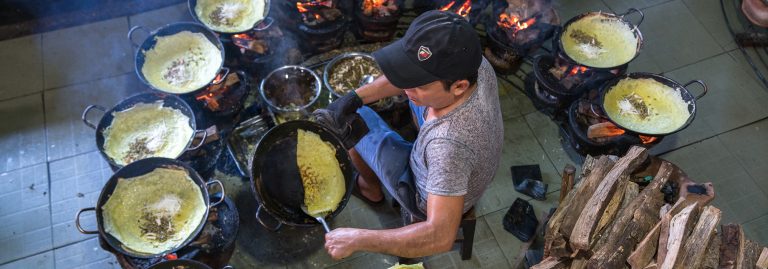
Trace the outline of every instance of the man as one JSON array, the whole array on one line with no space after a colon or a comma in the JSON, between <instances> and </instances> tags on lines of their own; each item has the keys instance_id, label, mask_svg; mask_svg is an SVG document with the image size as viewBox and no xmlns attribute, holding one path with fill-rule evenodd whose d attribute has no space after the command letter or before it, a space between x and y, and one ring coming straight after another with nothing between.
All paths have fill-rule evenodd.
<instances>
[{"instance_id":1,"label":"man","mask_svg":"<svg viewBox=\"0 0 768 269\"><path fill-rule=\"evenodd\" d=\"M450 250L455 239L462 215L474 205L493 178L498 166L503 140L503 126L499 103L495 73L489 63L482 58L479 40L474 30L465 19L452 13L430 10L414 20L403 38L372 54L384 73L372 83L353 91L314 113L320 122L331 126L346 137L346 145L355 145L349 152L354 165L360 173L356 186L363 199L373 204L384 199L382 190L386 190L400 205L412 224L389 230L371 230L347 228L337 228L326 235L326 249L333 258L339 259L347 257L357 251L375 252L409 258L422 257ZM396 133L371 109L362 105L404 92L409 97L411 109L420 129L416 142L410 143ZM361 118L370 131L355 144L355 132L358 137L364 133L353 130Z\"/></svg>"}]
</instances>

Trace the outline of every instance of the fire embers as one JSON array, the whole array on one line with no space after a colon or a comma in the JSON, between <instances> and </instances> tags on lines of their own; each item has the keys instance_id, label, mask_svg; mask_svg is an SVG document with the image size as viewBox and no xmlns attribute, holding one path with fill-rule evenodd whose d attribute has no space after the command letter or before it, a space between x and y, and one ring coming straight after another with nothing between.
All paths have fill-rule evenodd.
<instances>
[{"instance_id":1,"label":"fire embers","mask_svg":"<svg viewBox=\"0 0 768 269\"><path fill-rule=\"evenodd\" d=\"M343 17L343 13L338 9L332 0L326 0L324 1L300 1L296 2L296 7L299 13L301 14L303 23L308 26L317 26L327 22L335 21Z\"/></svg>"},{"instance_id":2,"label":"fire embers","mask_svg":"<svg viewBox=\"0 0 768 269\"><path fill-rule=\"evenodd\" d=\"M465 0L461 3L463 1L459 0L458 2L462 4L456 4L458 3L456 2L458 1L451 1L437 9L443 11L449 11L457 14L461 16L466 18L469 16L470 12L472 9L472 1L470 0Z\"/></svg>"},{"instance_id":3,"label":"fire embers","mask_svg":"<svg viewBox=\"0 0 768 269\"><path fill-rule=\"evenodd\" d=\"M277 46L284 37L284 35L280 28L275 25L271 19L264 20L254 29L248 32L240 34L236 34L232 36L232 41L240 50L241 54L258 57L259 56L272 55L275 51Z\"/></svg>"},{"instance_id":4,"label":"fire embers","mask_svg":"<svg viewBox=\"0 0 768 269\"><path fill-rule=\"evenodd\" d=\"M636 134L625 130L608 121L599 108L586 99L582 99L574 102L571 106L568 112L568 120L562 124L567 133L566 139L570 142L572 147L581 154L600 155L604 154L619 155L624 155L629 148L636 145L649 148L660 143L663 137L659 136L649 136Z\"/></svg>"},{"instance_id":5,"label":"fire embers","mask_svg":"<svg viewBox=\"0 0 768 269\"><path fill-rule=\"evenodd\" d=\"M247 92L247 87L244 75L232 72L225 78L220 75L215 79L213 83L204 90L199 93L195 94L195 99L203 104L206 109L218 115L231 115L239 111L242 107L243 98Z\"/></svg>"},{"instance_id":6,"label":"fire embers","mask_svg":"<svg viewBox=\"0 0 768 269\"><path fill-rule=\"evenodd\" d=\"M362 0L361 8L363 15L370 17L387 17L397 15L399 12L399 8L395 0Z\"/></svg>"},{"instance_id":7,"label":"fire embers","mask_svg":"<svg viewBox=\"0 0 768 269\"><path fill-rule=\"evenodd\" d=\"M556 12L552 7L550 0L511 0L509 1L494 1L492 8L492 19L487 22L485 27L489 42L484 54L498 72L509 74L517 70L523 57L536 50L542 45L544 41L552 36L556 25L560 23Z\"/></svg>"},{"instance_id":8,"label":"fire embers","mask_svg":"<svg viewBox=\"0 0 768 269\"><path fill-rule=\"evenodd\" d=\"M354 10L356 23L352 27L357 38L370 42L384 42L392 40L397 29L398 22L401 14L400 0L361 0Z\"/></svg>"}]
</instances>

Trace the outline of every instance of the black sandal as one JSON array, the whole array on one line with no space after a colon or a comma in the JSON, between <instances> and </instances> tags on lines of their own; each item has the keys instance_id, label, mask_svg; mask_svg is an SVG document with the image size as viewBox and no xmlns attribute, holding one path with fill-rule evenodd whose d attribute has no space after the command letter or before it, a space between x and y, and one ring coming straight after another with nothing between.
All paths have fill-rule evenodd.
<instances>
[{"instance_id":1,"label":"black sandal","mask_svg":"<svg viewBox=\"0 0 768 269\"><path fill-rule=\"evenodd\" d=\"M355 182L352 191L352 195L356 196L358 198L368 204L372 206L377 207L385 203L386 197L383 197L381 200L377 201L373 201L364 196L361 192L360 189L358 181L360 176L356 171L353 175Z\"/></svg>"}]
</instances>

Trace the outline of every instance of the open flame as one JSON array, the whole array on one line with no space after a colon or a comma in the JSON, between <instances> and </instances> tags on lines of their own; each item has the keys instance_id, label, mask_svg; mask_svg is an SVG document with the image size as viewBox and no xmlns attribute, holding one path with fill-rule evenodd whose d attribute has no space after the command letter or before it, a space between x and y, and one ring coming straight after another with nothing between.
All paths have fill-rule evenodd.
<instances>
[{"instance_id":1,"label":"open flame","mask_svg":"<svg viewBox=\"0 0 768 269\"><path fill-rule=\"evenodd\" d=\"M639 135L639 137L641 140L643 144L648 144L652 143L658 139L658 137L652 136Z\"/></svg>"},{"instance_id":2,"label":"open flame","mask_svg":"<svg viewBox=\"0 0 768 269\"><path fill-rule=\"evenodd\" d=\"M471 0L467 0L456 10L452 12L455 13L461 16L466 18L469 14L471 10ZM449 11L453 7L456 2L457 1L451 1L451 2L444 6L438 9L441 11Z\"/></svg>"},{"instance_id":3,"label":"open flame","mask_svg":"<svg viewBox=\"0 0 768 269\"><path fill-rule=\"evenodd\" d=\"M567 73L571 76L572 76L585 73L588 69L587 67L583 66L575 66L571 68L571 70Z\"/></svg>"},{"instance_id":4,"label":"open flame","mask_svg":"<svg viewBox=\"0 0 768 269\"><path fill-rule=\"evenodd\" d=\"M386 16L390 16L397 12L397 6L394 0L363 0L361 7L364 15L369 16L373 16L373 15L382 17Z\"/></svg>"},{"instance_id":5,"label":"open flame","mask_svg":"<svg viewBox=\"0 0 768 269\"><path fill-rule=\"evenodd\" d=\"M309 12L310 8L315 7L325 6L326 7L332 7L332 1L328 0L324 1L317 1L301 2L297 2L296 5L297 8L300 13L304 13Z\"/></svg>"},{"instance_id":6,"label":"open flame","mask_svg":"<svg viewBox=\"0 0 768 269\"><path fill-rule=\"evenodd\" d=\"M501 27L513 30L515 32L526 29L535 23L537 19L533 18L534 17L521 21L519 17L505 13L501 13L499 16L499 20L497 21L497 25Z\"/></svg>"}]
</instances>

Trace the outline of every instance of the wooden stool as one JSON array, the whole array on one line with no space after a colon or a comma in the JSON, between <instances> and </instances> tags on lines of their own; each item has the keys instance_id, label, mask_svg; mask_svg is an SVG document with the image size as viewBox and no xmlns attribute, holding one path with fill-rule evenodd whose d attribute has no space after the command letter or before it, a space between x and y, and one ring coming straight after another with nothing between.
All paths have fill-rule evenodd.
<instances>
[{"instance_id":1,"label":"wooden stool","mask_svg":"<svg viewBox=\"0 0 768 269\"><path fill-rule=\"evenodd\" d=\"M460 225L461 234L461 238L457 237L458 238L454 241L461 244L460 252L462 260L467 260L471 259L476 223L475 209L472 206L467 212L463 214L462 219Z\"/></svg>"}]
</instances>

